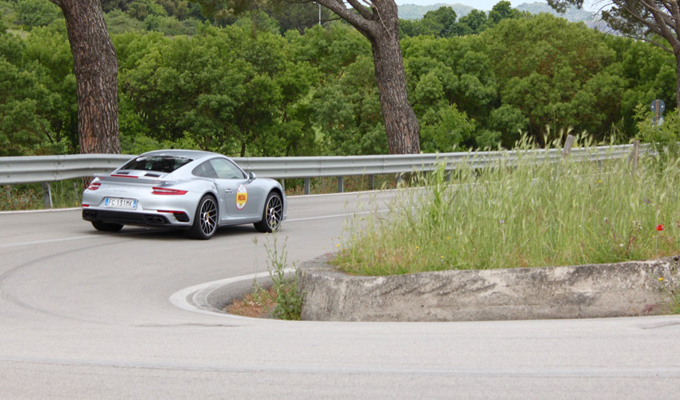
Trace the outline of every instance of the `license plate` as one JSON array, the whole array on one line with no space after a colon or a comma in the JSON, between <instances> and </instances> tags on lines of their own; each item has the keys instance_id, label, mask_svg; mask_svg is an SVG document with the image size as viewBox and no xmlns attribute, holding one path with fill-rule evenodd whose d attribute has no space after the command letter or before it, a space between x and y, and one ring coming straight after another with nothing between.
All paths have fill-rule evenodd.
<instances>
[{"instance_id":1,"label":"license plate","mask_svg":"<svg viewBox=\"0 0 680 400\"><path fill-rule=\"evenodd\" d=\"M106 198L104 204L107 207L117 208L130 209L136 209L137 205L137 200L132 199L118 198Z\"/></svg>"}]
</instances>

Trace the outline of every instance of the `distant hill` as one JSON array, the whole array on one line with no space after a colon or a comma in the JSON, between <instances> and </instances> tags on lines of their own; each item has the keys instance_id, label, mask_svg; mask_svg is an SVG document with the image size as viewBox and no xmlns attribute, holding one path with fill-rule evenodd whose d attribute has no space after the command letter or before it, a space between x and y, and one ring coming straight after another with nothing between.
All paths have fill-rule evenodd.
<instances>
[{"instance_id":1,"label":"distant hill","mask_svg":"<svg viewBox=\"0 0 680 400\"><path fill-rule=\"evenodd\" d=\"M525 3L516 7L517 10L522 11L527 11L532 14L547 13L564 18L572 22L584 22L596 20L595 13L571 6L564 14L559 13L556 11L546 3L535 2L533 3Z\"/></svg>"},{"instance_id":2,"label":"distant hill","mask_svg":"<svg viewBox=\"0 0 680 400\"><path fill-rule=\"evenodd\" d=\"M427 12L436 10L443 6L447 6L453 8L458 18L460 18L466 15L475 8L466 5L458 4L450 4L438 3L430 6L420 6L412 4L407 4L398 6L398 10L399 18L412 20L421 19Z\"/></svg>"},{"instance_id":3,"label":"distant hill","mask_svg":"<svg viewBox=\"0 0 680 400\"><path fill-rule=\"evenodd\" d=\"M524 3L515 8L521 11L527 11L533 14L537 14L545 12L561 17L573 22L578 22L582 21L586 22L595 20L595 13L573 7L569 8L565 14L558 13L546 3L536 2L532 3ZM438 4L427 6L420 6L412 4L407 4L399 6L399 17L402 19L411 19L409 20L421 19L429 11L433 11L443 6L448 6L453 8L459 18L465 16L475 8L460 4L452 4L438 3Z\"/></svg>"}]
</instances>

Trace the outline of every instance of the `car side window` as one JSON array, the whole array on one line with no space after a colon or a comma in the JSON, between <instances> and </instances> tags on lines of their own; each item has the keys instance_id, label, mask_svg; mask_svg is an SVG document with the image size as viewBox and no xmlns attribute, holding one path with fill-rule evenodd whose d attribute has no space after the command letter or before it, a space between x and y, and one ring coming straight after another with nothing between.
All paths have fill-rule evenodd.
<instances>
[{"instance_id":1,"label":"car side window","mask_svg":"<svg viewBox=\"0 0 680 400\"><path fill-rule=\"evenodd\" d=\"M215 170L209 161L206 161L198 166L192 171L193 175L201 177L211 178L215 179L219 177L218 176Z\"/></svg>"},{"instance_id":2,"label":"car side window","mask_svg":"<svg viewBox=\"0 0 680 400\"><path fill-rule=\"evenodd\" d=\"M212 166L217 174L218 179L244 179L245 177L242 171L234 164L227 160L218 158L219 159L213 159L209 161Z\"/></svg>"}]
</instances>

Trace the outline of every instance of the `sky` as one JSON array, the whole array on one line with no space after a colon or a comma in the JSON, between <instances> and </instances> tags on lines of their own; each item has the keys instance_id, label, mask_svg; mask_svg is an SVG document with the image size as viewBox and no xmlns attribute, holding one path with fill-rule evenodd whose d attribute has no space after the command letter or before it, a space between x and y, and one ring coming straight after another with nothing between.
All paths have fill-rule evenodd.
<instances>
[{"instance_id":1,"label":"sky","mask_svg":"<svg viewBox=\"0 0 680 400\"><path fill-rule=\"evenodd\" d=\"M467 5L480 10L489 10L501 0L395 0L398 5L410 4L421 5L421 6L432 5L440 3L445 4L455 4L457 3ZM526 3L540 2L547 3L546 1L536 0L510 0L512 7L516 7L521 4ZM591 11L596 10L592 3L600 0L586 0L584 3L584 8Z\"/></svg>"}]
</instances>

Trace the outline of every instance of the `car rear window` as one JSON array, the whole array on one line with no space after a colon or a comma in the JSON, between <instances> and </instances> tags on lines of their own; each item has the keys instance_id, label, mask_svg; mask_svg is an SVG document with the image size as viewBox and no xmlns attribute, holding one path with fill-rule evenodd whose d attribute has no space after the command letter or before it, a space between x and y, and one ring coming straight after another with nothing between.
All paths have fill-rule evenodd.
<instances>
[{"instance_id":1,"label":"car rear window","mask_svg":"<svg viewBox=\"0 0 680 400\"><path fill-rule=\"evenodd\" d=\"M175 156L140 156L130 161L121 168L127 170L143 170L170 173L187 164L192 161L192 159Z\"/></svg>"}]
</instances>

